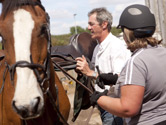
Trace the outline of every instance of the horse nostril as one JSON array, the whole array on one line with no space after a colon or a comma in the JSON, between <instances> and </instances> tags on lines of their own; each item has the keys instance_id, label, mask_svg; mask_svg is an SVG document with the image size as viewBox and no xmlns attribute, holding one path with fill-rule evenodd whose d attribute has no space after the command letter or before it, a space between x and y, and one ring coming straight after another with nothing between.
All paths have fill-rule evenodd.
<instances>
[{"instance_id":1,"label":"horse nostril","mask_svg":"<svg viewBox=\"0 0 166 125\"><path fill-rule=\"evenodd\" d=\"M16 112L22 116L22 118L26 118L28 115L28 109L22 106L17 107L17 106L15 105L16 101L13 101L12 104L13 107Z\"/></svg>"},{"instance_id":2,"label":"horse nostril","mask_svg":"<svg viewBox=\"0 0 166 125\"><path fill-rule=\"evenodd\" d=\"M40 102L40 97L36 97L32 104L33 109L32 107L33 110L32 111L34 114L37 113L39 104Z\"/></svg>"},{"instance_id":3,"label":"horse nostril","mask_svg":"<svg viewBox=\"0 0 166 125\"><path fill-rule=\"evenodd\" d=\"M38 110L40 109L39 106L41 98L39 97L34 98L29 104L23 104L25 105L21 104L23 105L19 104L16 100L13 100L12 105L12 106L16 113L20 115L23 119L28 118L28 117L38 115L39 111Z\"/></svg>"},{"instance_id":4,"label":"horse nostril","mask_svg":"<svg viewBox=\"0 0 166 125\"><path fill-rule=\"evenodd\" d=\"M28 116L28 109L24 107L22 107L19 113L23 118L29 117Z\"/></svg>"},{"instance_id":5,"label":"horse nostril","mask_svg":"<svg viewBox=\"0 0 166 125\"><path fill-rule=\"evenodd\" d=\"M19 112L19 111L15 104L17 102L15 101L12 102L13 109L17 112Z\"/></svg>"}]
</instances>

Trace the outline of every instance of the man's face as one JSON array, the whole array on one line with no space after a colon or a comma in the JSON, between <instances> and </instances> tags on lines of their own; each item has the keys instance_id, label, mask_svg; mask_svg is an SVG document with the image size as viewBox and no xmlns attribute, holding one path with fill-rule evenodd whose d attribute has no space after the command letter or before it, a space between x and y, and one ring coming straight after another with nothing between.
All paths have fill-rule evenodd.
<instances>
[{"instance_id":1,"label":"man's face","mask_svg":"<svg viewBox=\"0 0 166 125\"><path fill-rule=\"evenodd\" d=\"M97 22L96 18L96 14L92 14L89 18L88 25L88 30L92 31L91 32L92 38L97 39L99 40L102 34L102 28L99 24L99 22Z\"/></svg>"}]
</instances>

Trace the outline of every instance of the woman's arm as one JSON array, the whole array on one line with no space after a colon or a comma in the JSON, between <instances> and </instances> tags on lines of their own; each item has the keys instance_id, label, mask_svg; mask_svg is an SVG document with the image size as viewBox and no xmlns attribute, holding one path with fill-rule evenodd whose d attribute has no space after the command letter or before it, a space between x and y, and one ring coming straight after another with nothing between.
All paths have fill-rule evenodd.
<instances>
[{"instance_id":1,"label":"woman's arm","mask_svg":"<svg viewBox=\"0 0 166 125\"><path fill-rule=\"evenodd\" d=\"M143 86L133 85L125 85L121 87L121 97L119 98L114 98L106 96L101 96L97 101L98 105L102 107L102 108L115 115L122 117L130 117L134 116L139 112L141 107L144 94L145 88Z\"/></svg>"}]
</instances>

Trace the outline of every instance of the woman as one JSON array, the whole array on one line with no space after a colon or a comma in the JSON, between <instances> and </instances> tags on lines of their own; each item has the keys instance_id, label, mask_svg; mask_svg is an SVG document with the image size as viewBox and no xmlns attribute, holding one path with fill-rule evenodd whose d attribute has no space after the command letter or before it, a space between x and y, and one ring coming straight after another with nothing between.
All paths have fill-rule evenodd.
<instances>
[{"instance_id":1,"label":"woman","mask_svg":"<svg viewBox=\"0 0 166 125\"><path fill-rule=\"evenodd\" d=\"M120 98L113 98L106 96L107 90L102 93L96 92L91 96L91 101L94 105L95 102L104 109L115 115L126 118L126 124L133 125L165 125L166 123L166 76L165 78L166 70L166 49L158 44L161 42L152 37L156 26L155 19L154 15L150 12L149 8L143 5L137 5L132 5L127 7L123 12L120 18L119 26L122 30L124 34L124 40L126 41L128 48L133 53L131 57L121 72L117 82L120 86Z\"/></svg>"}]
</instances>

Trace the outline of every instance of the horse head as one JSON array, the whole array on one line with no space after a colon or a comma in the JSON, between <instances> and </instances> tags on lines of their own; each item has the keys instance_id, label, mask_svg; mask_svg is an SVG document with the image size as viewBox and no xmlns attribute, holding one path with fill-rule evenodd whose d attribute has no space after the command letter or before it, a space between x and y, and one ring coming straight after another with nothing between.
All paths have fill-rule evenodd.
<instances>
[{"instance_id":1,"label":"horse head","mask_svg":"<svg viewBox=\"0 0 166 125\"><path fill-rule=\"evenodd\" d=\"M49 22L49 18L39 0L19 0L21 1L15 0L6 0L2 2L2 13L0 17L0 33L3 39L5 58L5 63L10 73L10 80L13 85L13 97L11 98L12 106L16 113L23 119L28 119L35 118L41 115L43 111L45 98L43 93L49 89L49 84L48 80L50 79L50 73L49 68L50 70L49 62L50 64L49 55L50 47ZM12 85L7 85L10 86Z\"/></svg>"}]
</instances>

